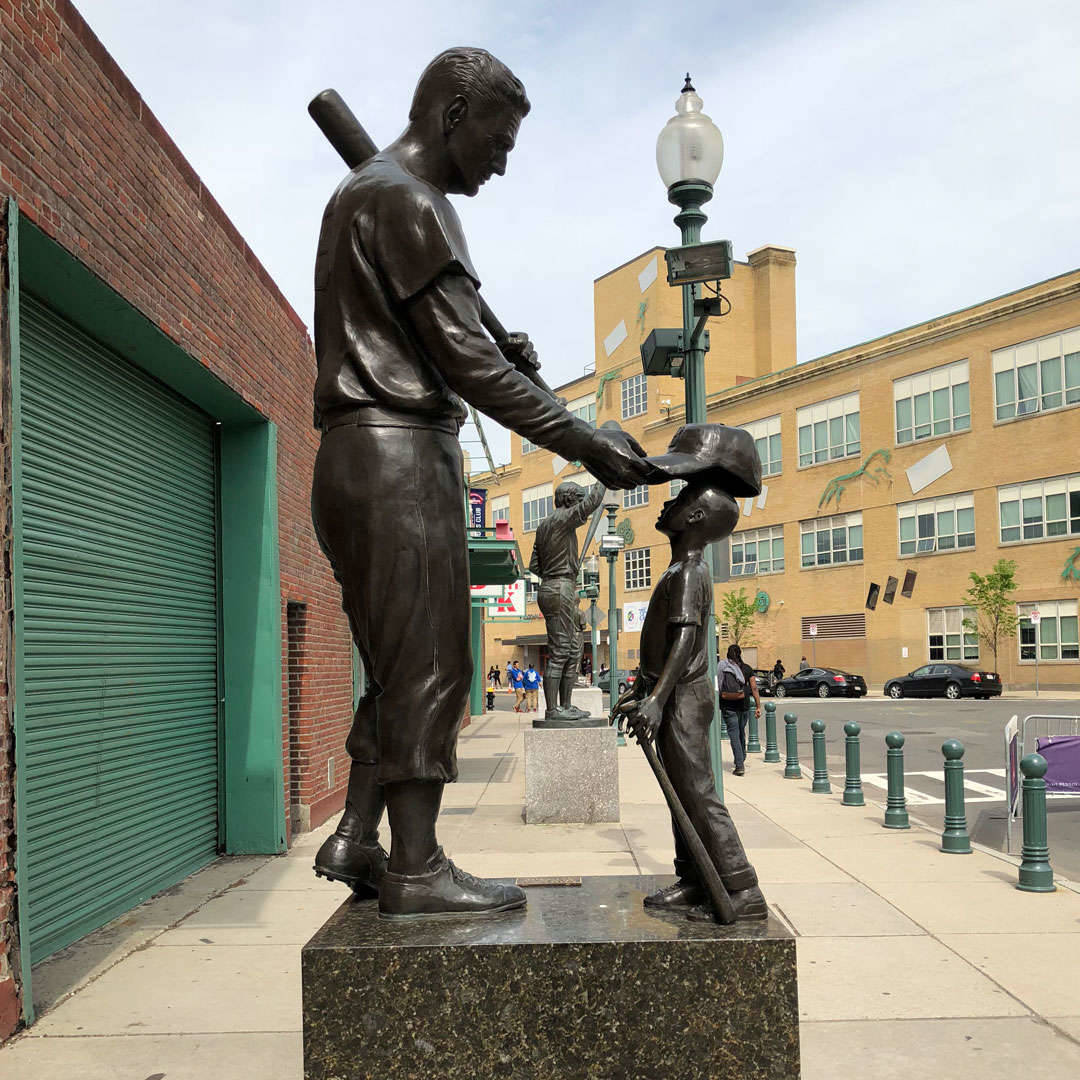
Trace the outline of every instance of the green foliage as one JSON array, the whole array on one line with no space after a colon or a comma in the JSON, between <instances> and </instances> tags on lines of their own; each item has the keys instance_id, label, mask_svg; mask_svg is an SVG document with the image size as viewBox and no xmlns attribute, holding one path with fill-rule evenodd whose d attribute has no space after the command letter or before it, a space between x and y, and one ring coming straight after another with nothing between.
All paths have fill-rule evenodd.
<instances>
[{"instance_id":1,"label":"green foliage","mask_svg":"<svg viewBox=\"0 0 1080 1080\"><path fill-rule=\"evenodd\" d=\"M999 559L988 574L982 576L973 570L969 575L971 584L965 595L965 603L976 610L976 619L963 619L964 631L977 634L990 649L994 658L994 667L998 668L998 650L1000 640L1015 636L1018 626L1015 604L1012 595L1017 587L1015 574L1017 565L1013 560Z\"/></svg>"},{"instance_id":2,"label":"green foliage","mask_svg":"<svg viewBox=\"0 0 1080 1080\"><path fill-rule=\"evenodd\" d=\"M752 629L757 611L756 599L746 596L745 589L741 588L736 592L732 591L724 595L722 605L722 621L728 625L728 637L731 642L741 646L751 644L753 640Z\"/></svg>"}]
</instances>

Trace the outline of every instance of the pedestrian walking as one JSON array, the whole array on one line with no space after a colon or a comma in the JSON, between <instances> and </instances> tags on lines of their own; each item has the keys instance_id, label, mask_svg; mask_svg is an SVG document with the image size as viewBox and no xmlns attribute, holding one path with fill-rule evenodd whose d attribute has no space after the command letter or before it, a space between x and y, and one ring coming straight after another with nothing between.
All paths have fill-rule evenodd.
<instances>
[{"instance_id":1,"label":"pedestrian walking","mask_svg":"<svg viewBox=\"0 0 1080 1080\"><path fill-rule=\"evenodd\" d=\"M490 682L493 684L493 688L497 690L501 687L501 677L499 669L496 665L492 665L488 673Z\"/></svg>"},{"instance_id":2,"label":"pedestrian walking","mask_svg":"<svg viewBox=\"0 0 1080 1080\"><path fill-rule=\"evenodd\" d=\"M506 667L506 685L508 693L513 693L513 681L512 674L513 662L508 661Z\"/></svg>"},{"instance_id":3,"label":"pedestrian walking","mask_svg":"<svg viewBox=\"0 0 1080 1080\"><path fill-rule=\"evenodd\" d=\"M540 683L540 676L531 663L530 663L524 674L524 685L526 696L526 708L530 711L538 711L538 694Z\"/></svg>"},{"instance_id":4,"label":"pedestrian walking","mask_svg":"<svg viewBox=\"0 0 1080 1080\"><path fill-rule=\"evenodd\" d=\"M801 671L809 669L811 665L808 663L807 659L804 654L801 658L799 669Z\"/></svg>"},{"instance_id":5,"label":"pedestrian walking","mask_svg":"<svg viewBox=\"0 0 1080 1080\"><path fill-rule=\"evenodd\" d=\"M748 682L741 660L741 649L735 644L729 646L726 658L721 660L718 672L719 690L722 719L727 729L734 761L734 775L741 776L745 774L745 733L744 722Z\"/></svg>"},{"instance_id":6,"label":"pedestrian walking","mask_svg":"<svg viewBox=\"0 0 1080 1080\"><path fill-rule=\"evenodd\" d=\"M521 712L526 702L526 693L524 685L524 673L520 668L517 660L514 659L508 672L509 683L512 687L515 694L515 706L514 710L516 713Z\"/></svg>"}]
</instances>

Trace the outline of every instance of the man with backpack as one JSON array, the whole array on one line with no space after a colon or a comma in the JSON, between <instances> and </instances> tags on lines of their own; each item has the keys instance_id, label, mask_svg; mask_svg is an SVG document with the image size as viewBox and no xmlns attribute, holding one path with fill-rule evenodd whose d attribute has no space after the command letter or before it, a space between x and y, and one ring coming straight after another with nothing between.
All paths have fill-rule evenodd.
<instances>
[{"instance_id":1,"label":"man with backpack","mask_svg":"<svg viewBox=\"0 0 1080 1080\"><path fill-rule=\"evenodd\" d=\"M760 699L753 670L742 661L740 645L733 644L727 649L727 658L721 661L718 673L721 712L728 734L734 761L734 775L741 776L745 774L746 736L750 708L756 708L756 714L760 717Z\"/></svg>"}]
</instances>

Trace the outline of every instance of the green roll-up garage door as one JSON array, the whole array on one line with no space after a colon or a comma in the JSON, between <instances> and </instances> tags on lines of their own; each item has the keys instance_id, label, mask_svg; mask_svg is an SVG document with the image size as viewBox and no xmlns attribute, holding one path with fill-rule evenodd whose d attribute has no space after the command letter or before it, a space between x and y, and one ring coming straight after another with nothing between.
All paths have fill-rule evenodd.
<instances>
[{"instance_id":1,"label":"green roll-up garage door","mask_svg":"<svg viewBox=\"0 0 1080 1080\"><path fill-rule=\"evenodd\" d=\"M22 578L21 638L24 794L19 844L27 895L22 896L21 921L35 962L212 860L218 844L218 608L216 471L213 423L200 411L24 293L20 299Z\"/></svg>"}]
</instances>

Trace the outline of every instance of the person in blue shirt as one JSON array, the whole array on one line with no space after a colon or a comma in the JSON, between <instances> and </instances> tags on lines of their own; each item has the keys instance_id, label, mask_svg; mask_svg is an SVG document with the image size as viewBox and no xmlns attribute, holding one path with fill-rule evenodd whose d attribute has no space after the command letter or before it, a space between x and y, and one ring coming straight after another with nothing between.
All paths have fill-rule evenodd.
<instances>
[{"instance_id":1,"label":"person in blue shirt","mask_svg":"<svg viewBox=\"0 0 1080 1080\"><path fill-rule=\"evenodd\" d=\"M517 660L515 659L512 663L508 673L508 683L514 690L516 698L514 712L521 712L526 700L526 694L524 686L524 672L521 671Z\"/></svg>"},{"instance_id":2,"label":"person in blue shirt","mask_svg":"<svg viewBox=\"0 0 1080 1080\"><path fill-rule=\"evenodd\" d=\"M539 674L535 669L531 663L524 674L524 685L526 693L526 708L530 711L538 711L538 693L540 682L540 678Z\"/></svg>"}]
</instances>

